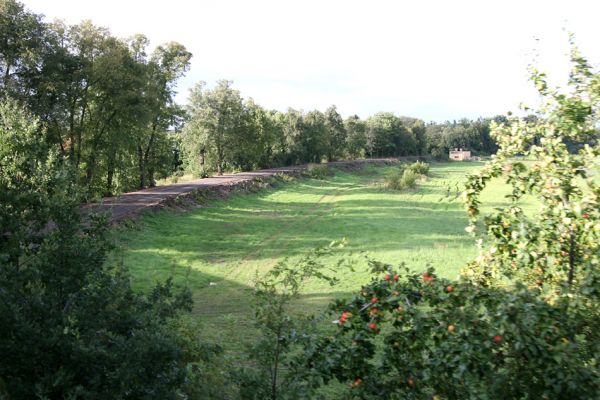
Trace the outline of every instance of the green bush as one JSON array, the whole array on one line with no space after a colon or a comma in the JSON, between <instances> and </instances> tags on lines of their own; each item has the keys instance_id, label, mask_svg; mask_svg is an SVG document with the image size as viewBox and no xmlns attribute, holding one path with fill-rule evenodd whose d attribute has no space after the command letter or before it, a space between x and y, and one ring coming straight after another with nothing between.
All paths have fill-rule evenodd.
<instances>
[{"instance_id":1,"label":"green bush","mask_svg":"<svg viewBox=\"0 0 600 400\"><path fill-rule=\"evenodd\" d=\"M395 190L401 190L402 188L400 181L401 181L403 171L399 169L395 169L387 174L386 175L383 180L383 186L388 189Z\"/></svg>"},{"instance_id":2,"label":"green bush","mask_svg":"<svg viewBox=\"0 0 600 400\"><path fill-rule=\"evenodd\" d=\"M162 398L175 399L188 376L189 352L180 332L171 328L171 323L178 318L180 312L192 308L189 293L175 294L171 283L159 284L147 295L138 294L130 287L130 277L122 267L109 264L105 258L111 248L105 218L91 215L87 221L81 221L78 197L73 174L62 160L48 152L43 130L33 117L14 102L0 102L0 216L0 324L0 399L112 398L119 399Z\"/></svg>"},{"instance_id":3,"label":"green bush","mask_svg":"<svg viewBox=\"0 0 600 400\"><path fill-rule=\"evenodd\" d=\"M430 165L427 163L421 161L417 161L407 167L407 170L413 171L415 173L419 175L428 176L429 172Z\"/></svg>"},{"instance_id":4,"label":"green bush","mask_svg":"<svg viewBox=\"0 0 600 400\"><path fill-rule=\"evenodd\" d=\"M401 188L408 188L412 189L416 187L417 185L417 180L418 180L420 176L418 174L411 170L408 169L403 171L400 181L400 184Z\"/></svg>"},{"instance_id":5,"label":"green bush","mask_svg":"<svg viewBox=\"0 0 600 400\"><path fill-rule=\"evenodd\" d=\"M598 331L600 324L598 309L590 304L573 311L574 301L565 295L550 303L545 300L541 289L522 286L507 290L438 278L432 268L422 275L407 268L401 271L379 263L372 263L374 269L381 274L351 299L334 303L332 320L338 325L338 332L313 341L306 351L304 363L311 366L311 371L299 379L328 383L336 380L346 384L347 398L376 399L543 399L595 399L600 390L600 378L597 367L597 358L600 353Z\"/></svg>"},{"instance_id":6,"label":"green bush","mask_svg":"<svg viewBox=\"0 0 600 400\"><path fill-rule=\"evenodd\" d=\"M407 169L405 170L397 169L387 174L384 178L384 187L388 189L395 190L401 190L409 188L411 189L416 187L419 175L412 171Z\"/></svg>"}]
</instances>

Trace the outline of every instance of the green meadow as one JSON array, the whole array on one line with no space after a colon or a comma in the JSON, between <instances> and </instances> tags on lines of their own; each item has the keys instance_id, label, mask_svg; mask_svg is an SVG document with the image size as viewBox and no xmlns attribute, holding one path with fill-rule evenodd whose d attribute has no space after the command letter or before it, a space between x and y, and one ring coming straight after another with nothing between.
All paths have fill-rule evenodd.
<instances>
[{"instance_id":1,"label":"green meadow","mask_svg":"<svg viewBox=\"0 0 600 400\"><path fill-rule=\"evenodd\" d=\"M207 338L217 340L233 349L239 348L252 334L252 289L255 279L283 260L293 263L316 247L327 245L331 241L345 239L346 245L324 261L333 263L344 257L353 267L339 269L340 284L332 288L319 282L308 282L300 306L304 310L320 310L334 297L349 295L370 280L367 258L394 264L404 263L416 270L423 270L431 264L443 277L454 278L464 264L478 254L473 240L465 231L467 219L459 193L466 176L484 164L475 162L433 163L429 177L412 190L396 191L384 189L380 182L395 166L376 167L371 165L355 172L339 171L325 179L301 179L283 183L256 193L244 193L187 211L169 210L143 215L134 228L122 228L117 232L119 248L115 255L131 272L134 287L145 292L156 283L172 277L177 286L191 288L194 300L194 315L198 319ZM502 205L507 188L498 182L484 192L483 204L488 208Z\"/></svg>"}]
</instances>

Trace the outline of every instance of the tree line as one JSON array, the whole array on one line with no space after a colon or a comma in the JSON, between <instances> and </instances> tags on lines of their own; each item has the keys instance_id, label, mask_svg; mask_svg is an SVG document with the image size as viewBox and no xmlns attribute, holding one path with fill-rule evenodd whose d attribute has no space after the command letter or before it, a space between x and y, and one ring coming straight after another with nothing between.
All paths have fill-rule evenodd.
<instances>
[{"instance_id":1,"label":"tree line","mask_svg":"<svg viewBox=\"0 0 600 400\"><path fill-rule=\"evenodd\" d=\"M496 149L496 145L490 134L490 121L502 122L502 116L491 119L463 120L441 123L428 123L416 118L398 116L390 112L380 112L363 120L355 114L343 120L334 104L324 111L314 110L306 112L290 108L285 112L266 109L255 103L252 98L244 99L238 90L234 89L231 81L222 80L209 90L203 81L191 90L187 108L188 120L181 133L181 146L184 168L198 175L204 175L214 172L221 173L226 170L247 170L304 163L318 163L324 160L331 161L343 158L415 156L427 156L439 159L446 159L450 148L467 148L479 154L492 154Z\"/></svg>"},{"instance_id":2,"label":"tree line","mask_svg":"<svg viewBox=\"0 0 600 400\"><path fill-rule=\"evenodd\" d=\"M174 102L177 82L189 68L192 55L182 44L172 42L160 45L150 52L148 38L139 34L127 39L116 38L106 29L85 21L75 25L68 25L61 21L43 22L43 15L29 11L17 0L1 0L0 9L0 97L10 97L24 104L46 130L45 144L74 168L76 182L83 188L85 197L92 198L155 185L155 180L186 171L199 175L235 170L245 170L345 158L421 155L444 158L449 148L462 146L478 153L492 153L497 148L489 135L489 119L467 120L437 124L384 112L362 119L355 115L343 119L334 105L323 111L302 111L289 108L286 112L265 109L250 99L244 99L229 81L221 81L211 90L202 82L190 91L188 108L183 108Z\"/></svg>"}]
</instances>

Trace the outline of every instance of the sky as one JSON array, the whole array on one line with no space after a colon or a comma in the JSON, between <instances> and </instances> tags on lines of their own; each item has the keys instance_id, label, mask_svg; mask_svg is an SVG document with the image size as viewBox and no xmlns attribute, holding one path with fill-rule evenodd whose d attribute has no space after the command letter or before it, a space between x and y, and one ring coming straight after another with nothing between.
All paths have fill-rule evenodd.
<instances>
[{"instance_id":1,"label":"sky","mask_svg":"<svg viewBox=\"0 0 600 400\"><path fill-rule=\"evenodd\" d=\"M179 83L177 101L185 105L190 87L203 80L211 87L220 79L232 80L245 99L250 97L265 108L284 111L289 107L306 110L324 110L333 103L344 117L355 114L363 118L380 111L388 111L429 121L438 121L491 116L517 110L520 103L535 105L539 99L528 79L528 66L534 64L549 75L551 84L564 86L568 71L568 32L573 32L583 54L596 66L600 61L600 24L596 21L600 11L600 0L543 1L531 0L505 1L347 0L20 0L32 11L46 15L47 22L59 17L72 25L89 18L97 25L109 28L115 36L126 38L138 33L146 35L154 46L171 41L181 42L193 55L190 71Z\"/></svg>"}]
</instances>

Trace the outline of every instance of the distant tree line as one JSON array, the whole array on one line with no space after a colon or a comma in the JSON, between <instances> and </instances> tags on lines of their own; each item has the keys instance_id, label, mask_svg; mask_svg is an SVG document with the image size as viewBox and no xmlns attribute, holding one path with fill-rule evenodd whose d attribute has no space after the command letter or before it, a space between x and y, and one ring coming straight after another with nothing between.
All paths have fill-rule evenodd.
<instances>
[{"instance_id":1,"label":"distant tree line","mask_svg":"<svg viewBox=\"0 0 600 400\"><path fill-rule=\"evenodd\" d=\"M44 144L75 170L74 178L87 199L155 185L156 180L186 170L198 175L359 157L428 156L445 159L449 148L462 147L478 153L492 153L497 148L489 135L489 119L467 120L437 124L383 112L362 120L356 115L343 119L334 105L323 111L314 110L306 112L289 108L286 112L265 109L250 99L244 99L229 81L221 81L211 90L201 83L191 90L187 111L174 102L177 82L189 68L191 55L183 45L171 41L148 53L149 41L144 35L137 35L125 40L114 37L110 32L87 21L71 26L59 21L44 23L42 15L31 12L16 0L0 0L0 97L18 100L39 120L46 132Z\"/></svg>"},{"instance_id":2,"label":"distant tree line","mask_svg":"<svg viewBox=\"0 0 600 400\"><path fill-rule=\"evenodd\" d=\"M191 90L188 106L188 120L181 133L182 155L185 168L199 176L215 172L220 173L226 170L246 170L303 163L316 163L344 158L412 156L427 156L439 159L447 158L449 149L456 148L466 148L477 154L490 154L496 151L496 144L490 136L490 119L463 120L443 123L426 123L420 119L398 116L389 112L380 112L364 120L355 115L343 119L333 104L323 112L316 110L306 112L290 108L285 112L264 109L250 98L246 100L232 86L232 81L222 80L212 89L207 89L203 81ZM499 123L503 117L495 117Z\"/></svg>"}]
</instances>

